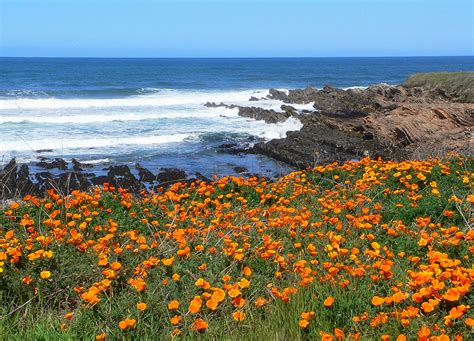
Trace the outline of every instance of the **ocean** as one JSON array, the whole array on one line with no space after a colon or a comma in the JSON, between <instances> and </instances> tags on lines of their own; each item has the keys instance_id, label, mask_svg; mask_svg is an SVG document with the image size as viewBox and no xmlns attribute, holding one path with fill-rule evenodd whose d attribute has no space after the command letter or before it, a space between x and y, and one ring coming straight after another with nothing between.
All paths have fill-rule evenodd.
<instances>
[{"instance_id":1,"label":"ocean","mask_svg":"<svg viewBox=\"0 0 474 341\"><path fill-rule=\"evenodd\" d=\"M284 137L287 131L300 129L302 123L292 118L283 123L269 124L237 116L238 109L210 108L203 106L208 102L254 106L278 110L283 102L273 100L249 101L250 97L265 98L270 88L285 89L303 88L309 85L320 88L327 84L343 88L368 86L375 83L400 84L412 73L439 71L474 71L474 57L411 57L407 58L325 58L195 59L0 58L0 166L14 157L19 161L33 165L40 157L73 159L93 164L100 169L112 164L140 164L155 172L161 168L177 167L191 174L197 171L207 176L235 174L235 166L248 168L249 172L275 176L288 172L292 168L264 156L222 153L218 147L224 144L246 144ZM311 108L303 105L299 109Z\"/></svg>"}]
</instances>

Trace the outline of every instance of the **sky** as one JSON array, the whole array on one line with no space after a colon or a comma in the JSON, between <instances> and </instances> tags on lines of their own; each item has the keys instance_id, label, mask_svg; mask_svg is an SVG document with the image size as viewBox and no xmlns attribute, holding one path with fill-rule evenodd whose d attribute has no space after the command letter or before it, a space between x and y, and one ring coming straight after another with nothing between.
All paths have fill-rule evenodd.
<instances>
[{"instance_id":1,"label":"sky","mask_svg":"<svg viewBox=\"0 0 474 341\"><path fill-rule=\"evenodd\" d=\"M5 0L0 0L0 56L51 57L305 57L388 56L441 56L474 55L474 1L469 0L225 0Z\"/></svg>"}]
</instances>

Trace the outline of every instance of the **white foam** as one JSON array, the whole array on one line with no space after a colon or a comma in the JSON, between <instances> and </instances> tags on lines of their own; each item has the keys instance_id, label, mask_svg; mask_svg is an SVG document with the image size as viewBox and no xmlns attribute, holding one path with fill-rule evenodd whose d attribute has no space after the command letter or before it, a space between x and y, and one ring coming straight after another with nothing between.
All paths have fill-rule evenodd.
<instances>
[{"instance_id":1,"label":"white foam","mask_svg":"<svg viewBox=\"0 0 474 341\"><path fill-rule=\"evenodd\" d=\"M24 98L4 100L0 100L0 110L17 109L49 109L72 108L97 108L120 107L148 107L186 105L197 105L206 103L207 101L219 103L221 102L232 103L247 101L253 95L263 90L216 91L189 91L165 90L157 93L137 95L125 98L107 99L60 99L56 98L38 99Z\"/></svg>"},{"instance_id":2,"label":"white foam","mask_svg":"<svg viewBox=\"0 0 474 341\"><path fill-rule=\"evenodd\" d=\"M246 131L250 134L263 138L268 141L275 139L282 138L286 137L286 133L289 131L297 131L301 129L303 125L300 120L293 117L290 117L284 122L273 124L267 124L260 121L260 125L256 126Z\"/></svg>"},{"instance_id":3,"label":"white foam","mask_svg":"<svg viewBox=\"0 0 474 341\"><path fill-rule=\"evenodd\" d=\"M97 164L108 163L112 161L108 158L103 158L103 159L85 160L79 160L81 163L86 164L90 164L92 165Z\"/></svg>"},{"instance_id":4,"label":"white foam","mask_svg":"<svg viewBox=\"0 0 474 341\"><path fill-rule=\"evenodd\" d=\"M84 139L79 137L63 138L35 139L26 141L27 140L18 139L14 141L0 141L0 152L13 151L32 151L46 149L60 150L67 149L83 149L111 147L126 145L152 145L173 143L177 143L193 137L191 134L172 134L170 135L159 135L131 137L90 138Z\"/></svg>"},{"instance_id":5,"label":"white foam","mask_svg":"<svg viewBox=\"0 0 474 341\"><path fill-rule=\"evenodd\" d=\"M357 89L363 90L368 88L365 86L352 86L350 87L341 88L344 90Z\"/></svg>"},{"instance_id":6,"label":"white foam","mask_svg":"<svg viewBox=\"0 0 474 341\"><path fill-rule=\"evenodd\" d=\"M46 114L39 115L36 113L32 115L0 115L0 124L17 123L57 124L83 124L98 123L136 121L159 119L192 118L197 118L201 119L208 118L217 118L221 116L226 117L234 117L238 115L238 108L230 109L221 107L219 108L206 108L198 110L168 110L152 112L126 113L115 113L113 112L105 114L84 113L82 114L64 114L60 113L56 114L49 112Z\"/></svg>"},{"instance_id":7,"label":"white foam","mask_svg":"<svg viewBox=\"0 0 474 341\"><path fill-rule=\"evenodd\" d=\"M299 111L306 110L315 110L314 107L315 102L311 102L307 104L291 104L289 105L293 107L297 110L301 110Z\"/></svg>"}]
</instances>

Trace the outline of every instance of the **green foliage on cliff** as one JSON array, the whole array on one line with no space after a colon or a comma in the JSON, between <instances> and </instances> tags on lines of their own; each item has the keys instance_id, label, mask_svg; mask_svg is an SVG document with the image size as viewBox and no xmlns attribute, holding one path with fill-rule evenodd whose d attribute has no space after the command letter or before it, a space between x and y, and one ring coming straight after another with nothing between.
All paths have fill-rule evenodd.
<instances>
[{"instance_id":1,"label":"green foliage on cliff","mask_svg":"<svg viewBox=\"0 0 474 341\"><path fill-rule=\"evenodd\" d=\"M422 87L439 92L443 93L457 102L474 103L474 72L439 72L435 73L420 73L412 75L405 81L404 86L409 87Z\"/></svg>"}]
</instances>

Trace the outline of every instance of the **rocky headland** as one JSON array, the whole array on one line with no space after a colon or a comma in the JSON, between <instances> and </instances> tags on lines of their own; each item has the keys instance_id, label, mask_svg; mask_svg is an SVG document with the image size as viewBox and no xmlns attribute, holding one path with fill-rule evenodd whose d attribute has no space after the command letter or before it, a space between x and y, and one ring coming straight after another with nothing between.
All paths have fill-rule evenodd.
<instances>
[{"instance_id":1,"label":"rocky headland","mask_svg":"<svg viewBox=\"0 0 474 341\"><path fill-rule=\"evenodd\" d=\"M321 163L358 159L367 156L398 160L406 158L423 158L441 155L453 150L471 156L473 151L474 101L474 72L462 73L446 73L418 74L411 77L402 85L394 86L383 84L374 85L364 89L359 88L344 90L328 86L320 90L309 87L286 92L270 89L267 98L251 98L252 106L238 106L234 104L206 103L207 107L237 108L240 116L251 119L262 120L269 124L284 122L292 117L301 121L303 127L298 131L290 131L285 138L271 140L267 142L251 141L244 145L226 144L218 147L218 152L235 154L246 153L263 154L300 168L309 167ZM50 187L64 194L78 189L83 191L93 186L105 183L126 189L133 193L165 187L178 181L210 181L199 173L190 176L180 169L161 169L156 174L138 164L132 169L125 165L109 166L100 175L90 170L90 165L74 160L67 162L62 159L49 159L41 158L35 167L42 170L32 173L28 165L19 165L13 158L0 172L0 200L19 197L29 194L43 196ZM285 102L278 111L261 108L258 103L270 99ZM297 105L314 103L312 110L297 110ZM236 173L249 176L245 168L236 167Z\"/></svg>"},{"instance_id":2,"label":"rocky headland","mask_svg":"<svg viewBox=\"0 0 474 341\"><path fill-rule=\"evenodd\" d=\"M474 99L474 73L436 73L413 75L404 84L397 86L382 84L374 85L364 89L352 89L344 90L327 86L320 90L309 87L302 90L291 90L287 93L272 89L268 98L278 99L288 104L282 110L285 114L297 117L304 124L300 131L288 132L286 138L273 140L266 143L259 143L254 146L253 151L267 155L299 167L313 166L320 163L358 159L364 156L381 157L390 159L423 158L442 155L452 151L473 155ZM308 113L292 113L291 104L305 104L314 102L315 111ZM254 118L267 121L276 116L273 111L255 112Z\"/></svg>"}]
</instances>

